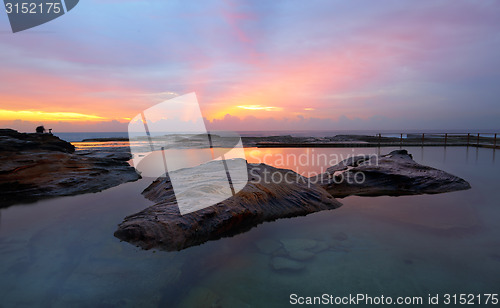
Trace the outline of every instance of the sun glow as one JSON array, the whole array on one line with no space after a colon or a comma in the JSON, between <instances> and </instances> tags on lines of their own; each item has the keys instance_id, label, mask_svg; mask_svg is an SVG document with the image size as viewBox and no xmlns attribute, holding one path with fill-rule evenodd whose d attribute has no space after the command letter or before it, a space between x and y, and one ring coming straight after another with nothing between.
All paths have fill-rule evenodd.
<instances>
[{"instance_id":1,"label":"sun glow","mask_svg":"<svg viewBox=\"0 0 500 308\"><path fill-rule=\"evenodd\" d=\"M280 111L283 109L279 107L268 106L254 105L241 105L236 107L248 110L257 110L274 111Z\"/></svg>"},{"instance_id":2,"label":"sun glow","mask_svg":"<svg viewBox=\"0 0 500 308\"><path fill-rule=\"evenodd\" d=\"M94 115L70 112L48 112L42 111L24 110L18 111L8 110L4 110L0 109L0 120L12 120L35 121L88 121L99 121L106 120L106 118Z\"/></svg>"}]
</instances>

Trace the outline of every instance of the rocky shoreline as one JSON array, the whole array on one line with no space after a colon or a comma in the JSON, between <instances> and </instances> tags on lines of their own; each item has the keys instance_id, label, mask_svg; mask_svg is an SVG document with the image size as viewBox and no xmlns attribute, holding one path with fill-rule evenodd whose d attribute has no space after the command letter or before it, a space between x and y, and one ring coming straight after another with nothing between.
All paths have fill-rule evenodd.
<instances>
[{"instance_id":1,"label":"rocky shoreline","mask_svg":"<svg viewBox=\"0 0 500 308\"><path fill-rule=\"evenodd\" d=\"M350 195L371 196L387 195L391 196L441 193L469 189L470 185L464 180L440 170L417 164L404 149L380 157L362 156L351 158L329 168L329 172L313 178L305 178L290 170L276 168L263 164L248 164L249 183L234 196L224 201L192 213L181 215L177 206L173 189L169 177L157 178L143 193L145 197L158 203L140 212L126 217L115 232L115 236L145 249L157 248L169 251L180 250L214 240L244 232L261 223L278 219L307 215L311 213L338 208L342 204L333 197L345 197ZM358 174L365 174L365 180L361 181L354 179ZM269 177L281 179L280 181L269 181L265 174ZM344 177L343 181L338 180L340 176ZM280 176L274 177L277 172Z\"/></svg>"},{"instance_id":2,"label":"rocky shoreline","mask_svg":"<svg viewBox=\"0 0 500 308\"><path fill-rule=\"evenodd\" d=\"M191 213L180 215L170 179L166 176L157 178L142 194L156 204L135 214L126 217L115 232L115 236L145 249L157 248L169 251L180 250L209 241L245 232L261 223L278 219L307 215L319 211L336 209L342 204L335 199L352 195L363 196L393 196L441 193L469 189L470 185L465 180L440 170L416 163L406 150L398 150L382 156L355 156L329 168L326 173L310 178L303 177L291 170L277 168L264 164L247 164L249 183L233 197ZM122 147L118 150L111 147L76 151L73 145L50 134L27 134L8 129L0 129L0 208L19 203L31 202L46 198L96 192L131 181L135 181L141 177L129 163L131 154ZM214 138L216 143L223 146L225 141ZM295 137L279 136L281 141ZM277 262L276 267L283 266L282 262ZM265 137L269 141L276 137ZM200 176L194 173L193 178ZM211 162L204 165L210 166Z\"/></svg>"},{"instance_id":3,"label":"rocky shoreline","mask_svg":"<svg viewBox=\"0 0 500 308\"><path fill-rule=\"evenodd\" d=\"M20 203L34 202L41 199L62 196L66 196L101 191L129 181L134 181L140 178L136 171L127 162L130 158L130 153L113 153L86 151L77 153L73 145L51 134L29 133L22 133L9 129L0 129L0 208Z\"/></svg>"},{"instance_id":4,"label":"rocky shoreline","mask_svg":"<svg viewBox=\"0 0 500 308\"><path fill-rule=\"evenodd\" d=\"M393 136L371 135L340 135L321 137L306 137L287 135L265 136L241 136L243 147L279 148L288 147L324 147L328 148L349 147L369 147L406 146L484 146L493 145L495 142L493 137L482 136L480 137L464 134L460 135L456 134L404 134L404 139L402 134L398 137ZM193 135L183 134L173 134L164 136L158 136L156 138L176 140L170 144L175 147L180 146L186 148L204 146L192 140ZM224 135L215 133L210 134L215 143L215 147L231 147L233 144L232 138L223 137ZM118 137L113 138L95 138L82 140L82 142L128 142L129 138ZM145 137L143 141L149 141Z\"/></svg>"}]
</instances>

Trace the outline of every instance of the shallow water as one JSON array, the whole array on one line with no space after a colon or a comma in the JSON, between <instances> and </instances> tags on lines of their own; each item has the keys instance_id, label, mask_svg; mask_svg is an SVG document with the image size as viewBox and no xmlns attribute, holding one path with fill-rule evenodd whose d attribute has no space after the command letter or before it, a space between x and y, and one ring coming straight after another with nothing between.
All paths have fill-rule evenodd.
<instances>
[{"instance_id":1,"label":"shallow water","mask_svg":"<svg viewBox=\"0 0 500 308\"><path fill-rule=\"evenodd\" d=\"M263 224L246 233L177 252L144 251L114 237L113 232L125 216L139 211L151 204L139 194L149 183L147 179L125 184L99 193L59 198L0 210L0 305L7 307L17 306L68 307L158 306L167 307L241 307L288 306L290 293L306 296L320 296L323 292L341 296L358 293L366 293L373 296L422 296L427 299L428 294L461 293L498 293L500 282L500 219L499 196L500 165L491 149L459 148L419 148L407 148L417 162L439 168L468 180L473 185L471 190L438 195L369 198L351 197L339 200L345 205L339 209ZM299 262L304 268L298 271L276 271L271 267L272 256L257 248L262 243L280 243L289 239L314 240L315 249L326 247L308 260ZM263 160L266 152L272 161L280 154L292 153L299 155L312 149L247 149L249 162ZM344 155L378 153L377 148L359 149L315 149L316 153ZM294 168L304 174L321 170L321 163L304 168L288 161L277 166ZM382 148L382 155L393 149Z\"/></svg>"}]
</instances>

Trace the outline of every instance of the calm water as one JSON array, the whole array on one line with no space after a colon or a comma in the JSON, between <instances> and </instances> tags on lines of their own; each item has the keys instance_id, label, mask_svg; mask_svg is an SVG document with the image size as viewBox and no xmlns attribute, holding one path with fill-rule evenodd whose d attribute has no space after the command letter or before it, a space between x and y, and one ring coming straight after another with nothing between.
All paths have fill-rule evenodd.
<instances>
[{"instance_id":1,"label":"calm water","mask_svg":"<svg viewBox=\"0 0 500 308\"><path fill-rule=\"evenodd\" d=\"M339 209L263 224L246 233L177 252L144 251L113 237L113 232L125 216L139 211L151 204L139 194L150 182L146 179L113 188L100 193L54 199L0 210L0 306L83 307L143 306L148 307L239 307L288 306L290 292L305 296L319 296L324 293L344 296L355 293L366 293L373 296L425 296L438 293L500 293L500 215L499 198L500 165L491 149L459 148L408 148L416 161L444 170L468 180L472 186L472 190L431 196L387 197L366 198L352 197L340 200L345 204ZM303 263L304 270L279 272L271 268L272 256L258 249L259 244L292 239L314 240L315 245L329 247ZM275 164L277 155L306 153L312 149L247 149L249 161L263 160L268 153L266 162ZM315 149L315 153L353 155L352 149ZM355 149L354 154L378 153L378 149ZM297 170L303 173L318 171L322 166L317 165ZM293 162L276 162L280 167L297 167ZM391 148L382 148L382 154L389 152Z\"/></svg>"},{"instance_id":2,"label":"calm water","mask_svg":"<svg viewBox=\"0 0 500 308\"><path fill-rule=\"evenodd\" d=\"M424 133L428 134L441 133L456 133L463 134L472 133L470 134L480 133L484 136L492 137L494 133L499 131L487 129L462 131L464 130L451 130L441 131L421 129L419 130L404 130L400 131L388 130L334 130L320 131L316 130L312 131L242 131L237 132L242 136L251 137L260 137L282 135L290 135L296 137L328 137L338 135L368 135L372 136L377 135L380 133L387 137L399 137L400 133L407 134L420 134ZM55 131L54 134L60 138L69 142L79 142L85 139L104 138L128 138L128 132L59 132Z\"/></svg>"}]
</instances>

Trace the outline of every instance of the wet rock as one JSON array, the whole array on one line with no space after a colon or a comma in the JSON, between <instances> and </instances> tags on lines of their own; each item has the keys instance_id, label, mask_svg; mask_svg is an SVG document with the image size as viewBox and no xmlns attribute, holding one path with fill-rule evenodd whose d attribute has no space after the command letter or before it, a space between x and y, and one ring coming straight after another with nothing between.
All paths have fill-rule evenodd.
<instances>
[{"instance_id":1,"label":"wet rock","mask_svg":"<svg viewBox=\"0 0 500 308\"><path fill-rule=\"evenodd\" d=\"M91 192L98 192L125 182L134 181L140 177L129 164L119 159L96 157L89 155L83 156L74 154L74 146L69 143L49 134L24 134L11 130L0 130L0 207L5 207L17 203L32 202L44 198L73 195Z\"/></svg>"},{"instance_id":2,"label":"wet rock","mask_svg":"<svg viewBox=\"0 0 500 308\"><path fill-rule=\"evenodd\" d=\"M314 183L319 184L335 197L342 198L350 195L365 196L380 196L384 195L393 196L425 194L434 194L462 190L470 189L470 184L465 180L441 170L418 164L406 150L396 150L387 155L379 156L374 155L353 157L327 169L326 173L309 179Z\"/></svg>"},{"instance_id":3,"label":"wet rock","mask_svg":"<svg viewBox=\"0 0 500 308\"><path fill-rule=\"evenodd\" d=\"M271 264L272 268L279 271L282 270L295 271L299 271L305 268L305 266L303 263L288 259L289 258L279 257L274 257L271 262Z\"/></svg>"},{"instance_id":4,"label":"wet rock","mask_svg":"<svg viewBox=\"0 0 500 308\"><path fill-rule=\"evenodd\" d=\"M307 180L291 170L279 169L263 164L248 164L249 182L243 189L234 196L219 203L184 215L180 215L169 179L165 178L158 179L144 191L145 197L158 203L136 214L126 217L115 233L116 237L130 242L146 249L157 247L166 250L179 250L213 240L245 232L262 222L291 217L306 215L318 211L338 208L341 204L333 198L323 189L316 185L310 185ZM269 181L267 176L279 174L274 181Z\"/></svg>"},{"instance_id":5,"label":"wet rock","mask_svg":"<svg viewBox=\"0 0 500 308\"><path fill-rule=\"evenodd\" d=\"M87 156L95 158L114 159L112 160L123 161L128 161L133 158L129 148L120 148L118 149L114 148L110 148L112 149L88 150L79 150L74 153L80 156Z\"/></svg>"},{"instance_id":6,"label":"wet rock","mask_svg":"<svg viewBox=\"0 0 500 308\"><path fill-rule=\"evenodd\" d=\"M263 164L248 164L248 169L250 182L236 195L219 203L185 215L180 215L169 176L156 179L143 193L149 199L157 203L141 212L128 216L119 226L114 236L146 249L158 247L165 250L179 250L223 237L230 236L247 231L260 223L277 219L299 216L323 210L333 209L342 205L332 197L343 197L351 195L370 196L388 195L393 196L417 194L431 194L471 188L468 182L462 179L437 169L417 164L404 149L380 157L369 155L352 157L328 169L327 173L307 179L290 170L279 169ZM325 246L316 249L317 241L304 239L281 240L286 252L304 250L312 252L326 250ZM282 181L267 181L265 172L269 174L279 173ZM346 240L348 236L340 232L334 235L335 242ZM348 248L340 248L335 244L331 248L348 252ZM264 245L260 249L267 252L273 249ZM356 178L360 173L364 177L362 182ZM280 249L270 252L276 256ZM343 177L344 181L338 181L338 177Z\"/></svg>"}]
</instances>

